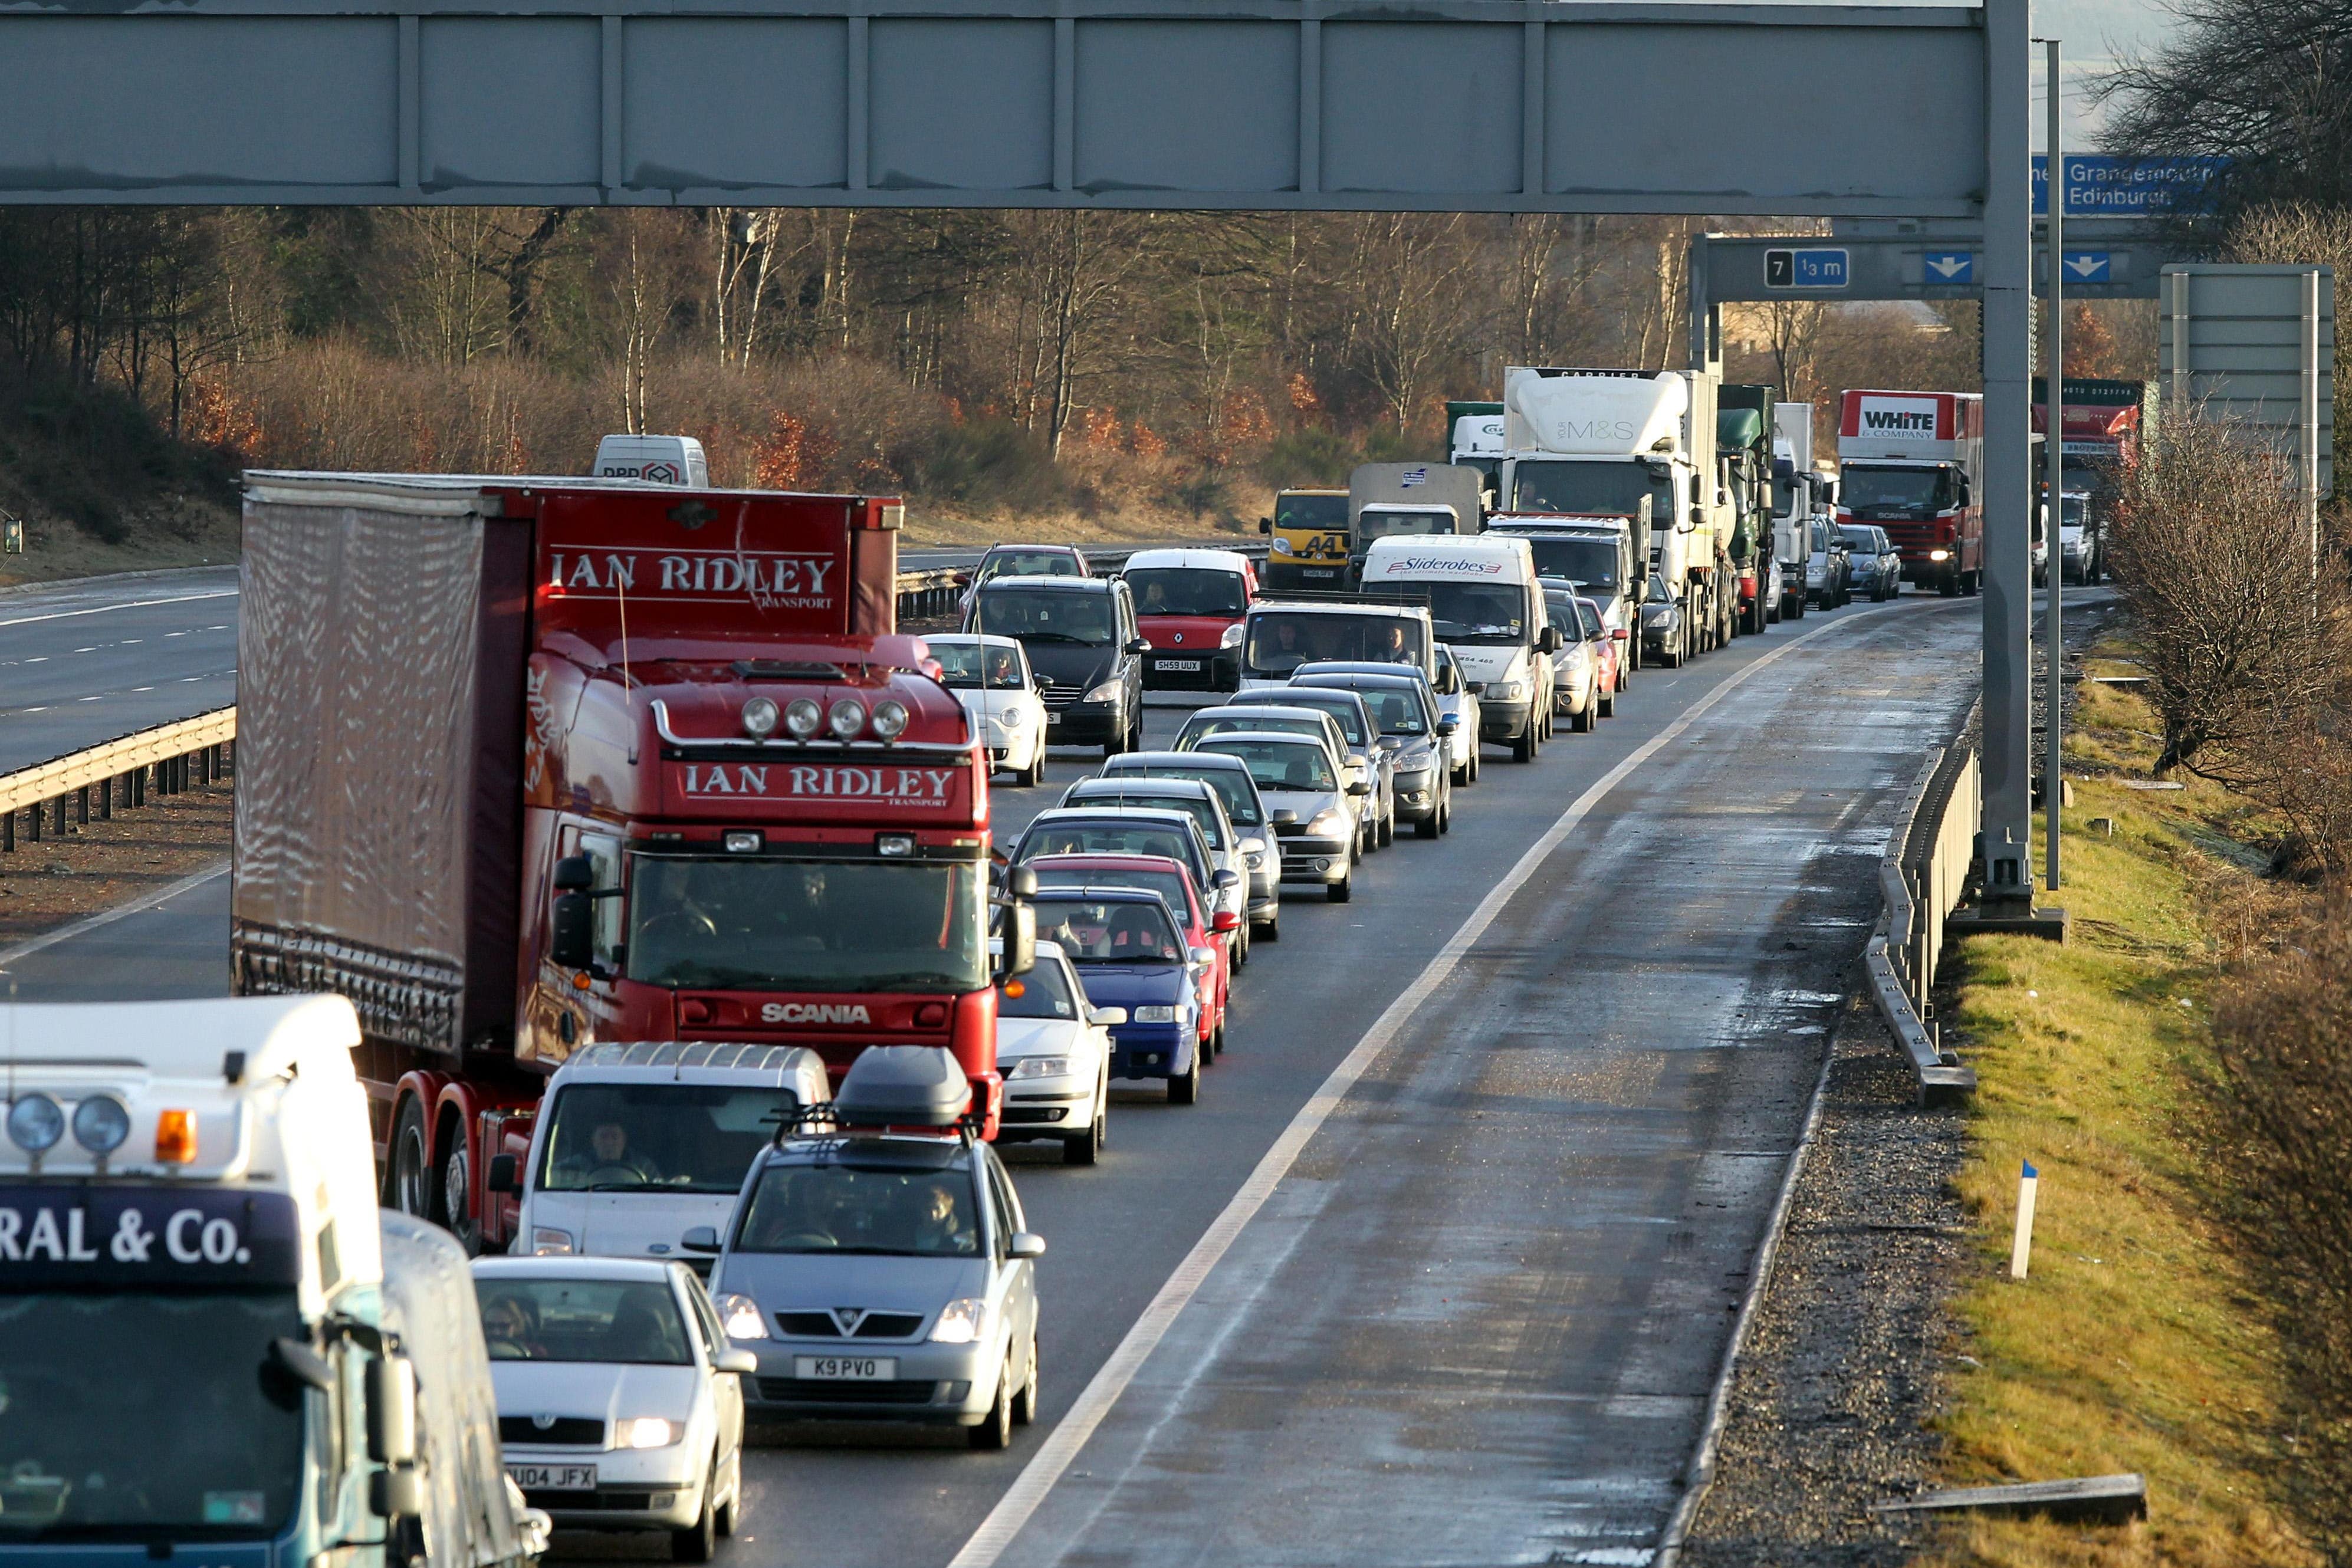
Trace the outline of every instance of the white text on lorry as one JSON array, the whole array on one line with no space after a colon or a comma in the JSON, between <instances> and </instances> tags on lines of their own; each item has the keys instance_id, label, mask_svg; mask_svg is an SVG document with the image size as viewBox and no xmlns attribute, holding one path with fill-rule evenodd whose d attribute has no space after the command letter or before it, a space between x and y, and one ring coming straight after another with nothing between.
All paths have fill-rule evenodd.
<instances>
[{"instance_id":1,"label":"white text on lorry","mask_svg":"<svg viewBox=\"0 0 2352 1568\"><path fill-rule=\"evenodd\" d=\"M829 603L837 559L830 555L725 551L672 551L648 556L633 551L572 550L560 547L551 550L548 585L571 597L616 597L626 593L654 599L778 596L808 600L814 604Z\"/></svg>"},{"instance_id":2,"label":"white text on lorry","mask_svg":"<svg viewBox=\"0 0 2352 1568\"><path fill-rule=\"evenodd\" d=\"M861 1004L767 1003L761 1009L761 1021L772 1023L835 1025L869 1025L871 1021L867 1008Z\"/></svg>"},{"instance_id":3,"label":"white text on lorry","mask_svg":"<svg viewBox=\"0 0 2352 1568\"><path fill-rule=\"evenodd\" d=\"M928 810L945 809L960 769L946 768L809 764L684 764L679 770L684 794L696 798L740 797L869 800Z\"/></svg>"}]
</instances>

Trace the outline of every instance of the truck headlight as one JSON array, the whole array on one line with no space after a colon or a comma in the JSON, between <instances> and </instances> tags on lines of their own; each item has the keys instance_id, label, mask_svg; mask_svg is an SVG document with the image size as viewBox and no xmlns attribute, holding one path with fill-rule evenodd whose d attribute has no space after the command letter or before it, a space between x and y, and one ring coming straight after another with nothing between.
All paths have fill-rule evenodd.
<instances>
[{"instance_id":1,"label":"truck headlight","mask_svg":"<svg viewBox=\"0 0 2352 1568\"><path fill-rule=\"evenodd\" d=\"M678 1440L681 1434L679 1427L667 1419L656 1417L637 1417L616 1422L614 1445L616 1448L642 1449L666 1447Z\"/></svg>"},{"instance_id":2,"label":"truck headlight","mask_svg":"<svg viewBox=\"0 0 2352 1568\"><path fill-rule=\"evenodd\" d=\"M572 1255L576 1249L573 1234L564 1229L547 1228L535 1228L532 1239L532 1255L537 1256Z\"/></svg>"},{"instance_id":3,"label":"truck headlight","mask_svg":"<svg viewBox=\"0 0 2352 1568\"><path fill-rule=\"evenodd\" d=\"M1018 1059L1013 1062L1004 1075L1007 1082L1029 1079L1068 1076L1072 1071L1072 1059L1066 1056L1041 1056Z\"/></svg>"},{"instance_id":4,"label":"truck headlight","mask_svg":"<svg viewBox=\"0 0 2352 1568\"><path fill-rule=\"evenodd\" d=\"M982 1336L987 1312L984 1298L962 1298L950 1301L943 1306L929 1338L932 1343L961 1344L975 1343Z\"/></svg>"},{"instance_id":5,"label":"truck headlight","mask_svg":"<svg viewBox=\"0 0 2352 1568\"><path fill-rule=\"evenodd\" d=\"M1171 1005L1145 1005L1130 1009L1131 1021L1140 1024L1168 1024L1177 1021L1177 1009Z\"/></svg>"},{"instance_id":6,"label":"truck headlight","mask_svg":"<svg viewBox=\"0 0 2352 1568\"><path fill-rule=\"evenodd\" d=\"M760 1340L771 1337L758 1303L749 1296L739 1293L720 1293L715 1299L713 1304L721 1321L722 1328L729 1339L738 1341Z\"/></svg>"},{"instance_id":7,"label":"truck headlight","mask_svg":"<svg viewBox=\"0 0 2352 1568\"><path fill-rule=\"evenodd\" d=\"M1928 558L1931 561L1939 562L1950 559L1950 551L1944 549L1934 549L1929 552Z\"/></svg>"},{"instance_id":8,"label":"truck headlight","mask_svg":"<svg viewBox=\"0 0 2352 1568\"><path fill-rule=\"evenodd\" d=\"M1286 538L1278 535L1271 540L1270 549L1271 554L1287 557L1295 553L1291 543Z\"/></svg>"},{"instance_id":9,"label":"truck headlight","mask_svg":"<svg viewBox=\"0 0 2352 1568\"><path fill-rule=\"evenodd\" d=\"M1239 647L1243 640L1244 628L1241 622L1234 622L1224 629L1220 637L1220 648L1230 649Z\"/></svg>"},{"instance_id":10,"label":"truck headlight","mask_svg":"<svg viewBox=\"0 0 2352 1568\"><path fill-rule=\"evenodd\" d=\"M1525 700L1529 694L1529 683L1522 680L1506 680L1491 684L1487 695L1504 701Z\"/></svg>"}]
</instances>

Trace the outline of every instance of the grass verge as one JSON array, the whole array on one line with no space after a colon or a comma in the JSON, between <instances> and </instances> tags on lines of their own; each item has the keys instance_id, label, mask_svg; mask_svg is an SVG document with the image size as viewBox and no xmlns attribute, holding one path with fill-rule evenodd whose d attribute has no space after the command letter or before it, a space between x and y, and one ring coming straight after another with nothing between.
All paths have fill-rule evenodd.
<instances>
[{"instance_id":1,"label":"grass verge","mask_svg":"<svg viewBox=\"0 0 2352 1568\"><path fill-rule=\"evenodd\" d=\"M1956 1304L1962 1356L1946 1385L1947 1483L1967 1484L2140 1471L2148 1480L2150 1520L2121 1530L2038 1521L1967 1521L1940 1535L1923 1559L1932 1564L2305 1564L2316 1560L2270 1503L2273 1423L2282 1380L2279 1349L2211 1209L2201 1090L2213 1061L2202 997L2215 968L2215 912L2236 905L2256 881L2243 803L2194 779L2183 790L2133 790L2157 753L2152 713L2136 695L2084 682L2069 756L2083 768L2069 828L2112 819L2112 837L2069 831L2061 902L2075 921L2067 946L2019 937L1967 938L1949 1009L1981 1078L1960 1183L1980 1259ZM2032 1161L2042 1177L2029 1280L2006 1278L2021 1162ZM2086 671L2119 674L2123 666L2092 658Z\"/></svg>"}]
</instances>

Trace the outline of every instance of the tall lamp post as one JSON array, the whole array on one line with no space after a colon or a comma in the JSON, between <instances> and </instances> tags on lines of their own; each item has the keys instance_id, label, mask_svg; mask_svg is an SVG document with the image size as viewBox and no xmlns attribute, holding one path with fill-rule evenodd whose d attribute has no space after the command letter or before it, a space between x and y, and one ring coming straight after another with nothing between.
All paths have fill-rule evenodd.
<instances>
[{"instance_id":1,"label":"tall lamp post","mask_svg":"<svg viewBox=\"0 0 2352 1568\"><path fill-rule=\"evenodd\" d=\"M2064 194L2062 128L2061 39L2043 39L2046 52L2047 157L2048 356L2044 370L2044 471L2047 499L2043 523L2046 574L2044 805L2045 809L2045 879L2048 891L2059 889L2062 786L2062 674L2061 607L2063 575L2063 237Z\"/></svg>"}]
</instances>

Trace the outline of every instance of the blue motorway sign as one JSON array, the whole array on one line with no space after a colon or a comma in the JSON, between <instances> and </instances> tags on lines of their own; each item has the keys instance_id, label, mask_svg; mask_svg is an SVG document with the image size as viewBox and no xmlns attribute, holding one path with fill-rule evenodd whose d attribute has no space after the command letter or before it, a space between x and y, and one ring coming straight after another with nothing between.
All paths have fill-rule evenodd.
<instances>
[{"instance_id":1,"label":"blue motorway sign","mask_svg":"<svg viewBox=\"0 0 2352 1568\"><path fill-rule=\"evenodd\" d=\"M2066 250L2063 256L2063 282L2066 284L2082 284L2113 282L2112 253L2105 251L2083 251Z\"/></svg>"},{"instance_id":2,"label":"blue motorway sign","mask_svg":"<svg viewBox=\"0 0 2352 1568\"><path fill-rule=\"evenodd\" d=\"M1843 248L1769 248L1765 253L1765 287L1769 288L1841 290L1850 286L1851 273L1849 252Z\"/></svg>"},{"instance_id":3,"label":"blue motorway sign","mask_svg":"<svg viewBox=\"0 0 2352 1568\"><path fill-rule=\"evenodd\" d=\"M1924 280L1928 287L1957 287L1972 285L1975 253L1969 251L1926 251L1922 255Z\"/></svg>"},{"instance_id":4,"label":"blue motorway sign","mask_svg":"<svg viewBox=\"0 0 2352 1568\"><path fill-rule=\"evenodd\" d=\"M2068 216L2138 217L2157 213L2197 210L2205 204L2207 187L2228 162L2219 157L2138 157L2073 153L2064 158L2064 214ZM2032 212L2039 216L2048 213L2048 173L2046 154L2032 158Z\"/></svg>"}]
</instances>

